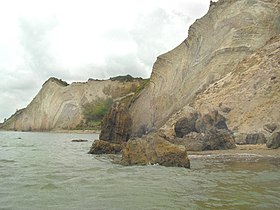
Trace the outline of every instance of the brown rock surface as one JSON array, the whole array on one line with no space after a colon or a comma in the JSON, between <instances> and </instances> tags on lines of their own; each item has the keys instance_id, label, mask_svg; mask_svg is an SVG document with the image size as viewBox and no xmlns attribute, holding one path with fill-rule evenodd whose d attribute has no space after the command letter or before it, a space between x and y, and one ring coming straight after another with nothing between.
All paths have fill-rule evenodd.
<instances>
[{"instance_id":1,"label":"brown rock surface","mask_svg":"<svg viewBox=\"0 0 280 210\"><path fill-rule=\"evenodd\" d=\"M128 141L125 148L123 148L122 155L122 164L127 165L138 165L157 164L165 166L175 166L189 168L190 164L189 160L187 156L187 152L185 147L181 145L175 145L167 141L156 134L150 134L144 138L140 138L134 139Z\"/></svg>"},{"instance_id":2,"label":"brown rock surface","mask_svg":"<svg viewBox=\"0 0 280 210\"><path fill-rule=\"evenodd\" d=\"M99 139L114 143L119 143L126 142L130 138L131 132L131 119L130 115L128 111L127 104L119 102L116 102L111 109L106 115L103 120L102 125L102 129L100 134Z\"/></svg>"},{"instance_id":3,"label":"brown rock surface","mask_svg":"<svg viewBox=\"0 0 280 210\"><path fill-rule=\"evenodd\" d=\"M122 149L121 145L120 144L116 144L110 143L106 141L100 140L95 140L92 145L91 150L90 148L89 154L113 154L120 153Z\"/></svg>"}]
</instances>

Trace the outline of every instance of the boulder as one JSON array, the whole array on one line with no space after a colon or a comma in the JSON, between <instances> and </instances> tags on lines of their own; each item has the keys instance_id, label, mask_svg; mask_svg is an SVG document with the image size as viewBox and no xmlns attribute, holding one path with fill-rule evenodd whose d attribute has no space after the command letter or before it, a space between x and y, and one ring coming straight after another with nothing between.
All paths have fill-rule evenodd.
<instances>
[{"instance_id":1,"label":"boulder","mask_svg":"<svg viewBox=\"0 0 280 210\"><path fill-rule=\"evenodd\" d=\"M205 141L205 135L200 133L194 132L192 132L186 135L182 138L176 138L172 141L173 143L178 145L182 145L186 147L188 151L203 151L207 147L207 143Z\"/></svg>"},{"instance_id":2,"label":"boulder","mask_svg":"<svg viewBox=\"0 0 280 210\"><path fill-rule=\"evenodd\" d=\"M92 145L91 150L90 148L89 154L113 154L120 153L122 149L121 145L119 144L110 143L106 141L100 140L95 140Z\"/></svg>"},{"instance_id":3,"label":"boulder","mask_svg":"<svg viewBox=\"0 0 280 210\"><path fill-rule=\"evenodd\" d=\"M200 114L192 115L187 118L181 118L177 123L181 129L177 129L176 134L179 134L172 142L179 145L184 145L188 150L195 151L212 150L231 149L236 147L234 137L232 132L227 128L226 119L217 111L215 110L201 116ZM195 123L194 119L197 119Z\"/></svg>"},{"instance_id":4,"label":"boulder","mask_svg":"<svg viewBox=\"0 0 280 210\"><path fill-rule=\"evenodd\" d=\"M266 139L263 133L253 133L251 134L247 134L246 138L245 140L246 144L264 144L266 143Z\"/></svg>"},{"instance_id":5,"label":"boulder","mask_svg":"<svg viewBox=\"0 0 280 210\"><path fill-rule=\"evenodd\" d=\"M169 142L164 139L156 134L150 134L146 136L141 138L132 139L127 142L126 147L123 148L122 153L122 164L127 165L138 165L157 164L165 166L174 166L181 167L190 168L190 162L187 155L187 151L185 147L181 145L176 145Z\"/></svg>"},{"instance_id":6,"label":"boulder","mask_svg":"<svg viewBox=\"0 0 280 210\"><path fill-rule=\"evenodd\" d=\"M205 133L205 137L206 147L204 150L217 150L232 149L236 147L234 138L233 134L230 130L226 129L217 129L216 127L212 127L212 128L206 131Z\"/></svg>"},{"instance_id":7,"label":"boulder","mask_svg":"<svg viewBox=\"0 0 280 210\"><path fill-rule=\"evenodd\" d=\"M196 151L213 150L217 150L232 149L236 147L234 137L232 133L228 130L222 129L218 129L213 127L209 130L208 130L204 133L199 133L193 132L186 135L182 138L178 138L174 139L174 144L184 145L187 149L189 151Z\"/></svg>"},{"instance_id":8,"label":"boulder","mask_svg":"<svg viewBox=\"0 0 280 210\"><path fill-rule=\"evenodd\" d=\"M197 119L198 119L199 115L200 114L196 111L194 111L189 113L188 114L188 115L178 120L175 125L175 132L177 137L182 138L183 136L192 132L196 132L195 124Z\"/></svg>"},{"instance_id":9,"label":"boulder","mask_svg":"<svg viewBox=\"0 0 280 210\"><path fill-rule=\"evenodd\" d=\"M239 145L243 145L247 144L246 141L247 134L245 133L236 133L234 134L235 142L235 143Z\"/></svg>"},{"instance_id":10,"label":"boulder","mask_svg":"<svg viewBox=\"0 0 280 210\"><path fill-rule=\"evenodd\" d=\"M218 129L228 129L226 122L226 120L224 116L220 114L217 110L213 110L208 113L203 115L199 118L197 120L195 124L195 127L198 132L201 133L205 132L205 131L210 129L213 127L214 127Z\"/></svg>"},{"instance_id":11,"label":"boulder","mask_svg":"<svg viewBox=\"0 0 280 210\"><path fill-rule=\"evenodd\" d=\"M273 133L266 143L266 146L271 149L276 149L280 147L280 132L277 132Z\"/></svg>"}]
</instances>

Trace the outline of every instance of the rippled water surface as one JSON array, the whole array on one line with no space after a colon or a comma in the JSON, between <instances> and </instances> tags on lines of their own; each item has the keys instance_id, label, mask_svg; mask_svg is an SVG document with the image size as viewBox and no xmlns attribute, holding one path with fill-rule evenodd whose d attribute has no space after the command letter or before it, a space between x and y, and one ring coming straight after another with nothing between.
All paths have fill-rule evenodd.
<instances>
[{"instance_id":1,"label":"rippled water surface","mask_svg":"<svg viewBox=\"0 0 280 210\"><path fill-rule=\"evenodd\" d=\"M98 136L93 134L73 134L0 132L0 209L110 209L280 209L280 166L279 159L265 159L246 161L241 159L233 161L219 158L208 157L200 158L191 157L191 169L161 167L163 166L138 166L126 167L110 163L111 159L106 156L96 156L87 154L92 142ZM89 143L71 142L72 139L89 139Z\"/></svg>"}]
</instances>

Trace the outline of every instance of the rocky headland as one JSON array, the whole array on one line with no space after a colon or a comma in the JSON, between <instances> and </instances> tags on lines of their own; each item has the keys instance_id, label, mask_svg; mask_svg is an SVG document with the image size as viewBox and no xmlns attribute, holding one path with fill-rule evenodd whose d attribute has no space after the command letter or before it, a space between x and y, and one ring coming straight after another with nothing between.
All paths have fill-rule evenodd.
<instances>
[{"instance_id":1,"label":"rocky headland","mask_svg":"<svg viewBox=\"0 0 280 210\"><path fill-rule=\"evenodd\" d=\"M90 79L86 82L76 82L69 84L57 78L51 78L46 81L39 92L26 108L19 110L3 123L4 124L0 127L5 130L26 131L63 131L79 129L79 130L96 129L94 123L100 124L102 114L108 110L112 103L136 92L146 80L139 78L134 78L129 75L115 77L108 80L98 80ZM97 126L99 130L101 129Z\"/></svg>"},{"instance_id":2,"label":"rocky headland","mask_svg":"<svg viewBox=\"0 0 280 210\"><path fill-rule=\"evenodd\" d=\"M158 57L154 65L149 83L145 87L133 100L128 100L120 106L116 105L104 119L100 139L109 142L122 144L122 163L126 165L156 163L167 165L189 167L189 165L181 162L187 159L187 155L182 155L184 148L189 151L220 150L231 149L236 152L236 145L259 144L265 145L269 148L278 148L280 124L280 61L280 4L279 0L220 0L211 3L208 13L190 27L187 39L174 49ZM163 149L166 153L157 150L157 144L164 144L169 141L175 149L169 154L170 149ZM161 162L162 158L167 161Z\"/></svg>"}]
</instances>

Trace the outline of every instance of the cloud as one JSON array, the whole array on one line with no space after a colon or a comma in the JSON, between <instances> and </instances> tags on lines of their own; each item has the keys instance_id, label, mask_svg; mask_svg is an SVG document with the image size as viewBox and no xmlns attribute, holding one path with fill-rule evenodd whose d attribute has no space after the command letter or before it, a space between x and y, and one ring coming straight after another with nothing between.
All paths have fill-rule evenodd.
<instances>
[{"instance_id":1,"label":"cloud","mask_svg":"<svg viewBox=\"0 0 280 210\"><path fill-rule=\"evenodd\" d=\"M29 0L24 1L16 0L11 0L2 5L0 9L0 76L2 80L0 84L0 121L10 116L15 110L26 106L40 89L42 84L50 77L54 76L70 82L77 81L85 81L90 78L104 79L123 74L130 74L137 77L149 77L154 62L159 55L168 51L180 44L187 36L188 26L197 18L205 14L208 9L209 0L176 0L172 1L168 0L138 1L122 0L118 1L106 0L97 2L89 0L71 1L62 0L58 1L52 0L47 1Z\"/></svg>"}]
</instances>

